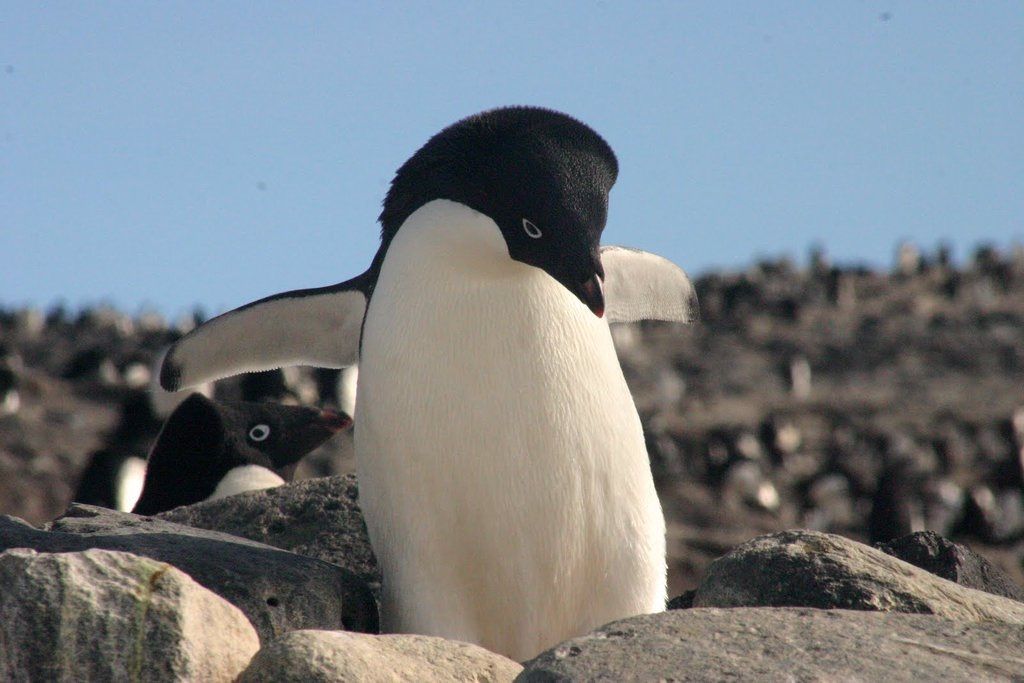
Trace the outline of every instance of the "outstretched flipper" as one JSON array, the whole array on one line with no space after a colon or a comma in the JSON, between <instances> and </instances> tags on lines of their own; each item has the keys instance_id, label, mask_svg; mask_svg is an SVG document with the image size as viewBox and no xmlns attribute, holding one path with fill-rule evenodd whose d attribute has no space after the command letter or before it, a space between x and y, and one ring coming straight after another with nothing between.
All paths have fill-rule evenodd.
<instances>
[{"instance_id":1,"label":"outstretched flipper","mask_svg":"<svg viewBox=\"0 0 1024 683\"><path fill-rule=\"evenodd\" d=\"M699 313L696 292L690 279L682 269L663 257L647 252L619 246L603 246L601 250L601 259L604 272L605 315L610 323L636 322L642 320L656 320L688 323L698 319Z\"/></svg>"},{"instance_id":2,"label":"outstretched flipper","mask_svg":"<svg viewBox=\"0 0 1024 683\"><path fill-rule=\"evenodd\" d=\"M170 392L246 372L260 371L294 365L340 368L357 362L362 322L366 307L370 277L365 273L355 278L332 286L290 291L270 296L225 313L204 323L174 344L165 357L160 376L161 386Z\"/></svg>"}]
</instances>

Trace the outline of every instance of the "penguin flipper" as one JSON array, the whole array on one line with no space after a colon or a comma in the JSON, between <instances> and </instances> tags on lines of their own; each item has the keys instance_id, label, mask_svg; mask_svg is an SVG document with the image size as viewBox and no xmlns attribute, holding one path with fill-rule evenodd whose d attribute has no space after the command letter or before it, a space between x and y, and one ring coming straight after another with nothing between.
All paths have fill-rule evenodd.
<instances>
[{"instance_id":1,"label":"penguin flipper","mask_svg":"<svg viewBox=\"0 0 1024 683\"><path fill-rule=\"evenodd\" d=\"M601 250L601 260L605 272L604 289L606 307L605 312L609 323L635 322L642 320L655 320L688 323L698 319L699 311L696 292L690 279L684 271L669 260L652 253L620 246L603 246Z\"/></svg>"},{"instance_id":2,"label":"penguin flipper","mask_svg":"<svg viewBox=\"0 0 1024 683\"><path fill-rule=\"evenodd\" d=\"M161 369L160 385L168 391L176 391L209 381L248 372L267 370L293 365L307 365L331 368L345 367L357 362L362 322L366 308L368 275L364 274L350 280L326 287L296 290L273 295L240 307L209 320L179 340L168 350Z\"/></svg>"}]
</instances>

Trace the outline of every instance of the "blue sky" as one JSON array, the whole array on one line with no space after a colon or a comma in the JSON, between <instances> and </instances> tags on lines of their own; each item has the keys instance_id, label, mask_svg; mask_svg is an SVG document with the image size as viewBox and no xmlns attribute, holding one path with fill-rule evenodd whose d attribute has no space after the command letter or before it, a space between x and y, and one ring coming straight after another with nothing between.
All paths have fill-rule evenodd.
<instances>
[{"instance_id":1,"label":"blue sky","mask_svg":"<svg viewBox=\"0 0 1024 683\"><path fill-rule=\"evenodd\" d=\"M536 104L563 110L591 124L612 144L621 162L604 240L660 252L695 274L717 267L738 268L761 256L789 255L802 261L810 244L822 243L835 261L889 265L896 241L910 238L928 249L947 239L962 258L981 240L1003 247L1024 239L1024 2L769 2L265 3L9 2L0 11L0 306L111 303L131 313L148 306L173 316L198 305L213 313L285 289L334 283L363 271L376 248L379 205L393 171L435 131L466 115L503 104Z\"/></svg>"}]
</instances>

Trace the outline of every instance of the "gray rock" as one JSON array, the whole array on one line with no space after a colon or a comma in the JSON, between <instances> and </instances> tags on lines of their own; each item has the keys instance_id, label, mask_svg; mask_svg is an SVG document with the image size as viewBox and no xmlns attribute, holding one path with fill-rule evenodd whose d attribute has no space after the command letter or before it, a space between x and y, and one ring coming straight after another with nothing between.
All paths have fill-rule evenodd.
<instances>
[{"instance_id":1,"label":"gray rock","mask_svg":"<svg viewBox=\"0 0 1024 683\"><path fill-rule=\"evenodd\" d=\"M28 549L14 549L0 555L0 681L234 681L259 648L258 635L240 610L193 581L189 576L167 564L131 554L101 550L43 555Z\"/></svg>"},{"instance_id":2,"label":"gray rock","mask_svg":"<svg viewBox=\"0 0 1024 683\"><path fill-rule=\"evenodd\" d=\"M367 582L379 598L380 575L357 500L358 486L354 474L306 480L262 491L252 492L177 508L157 515L161 519L200 528L221 531L336 564L352 572Z\"/></svg>"},{"instance_id":3,"label":"gray rock","mask_svg":"<svg viewBox=\"0 0 1024 683\"><path fill-rule=\"evenodd\" d=\"M171 564L242 610L253 624L264 642L288 631L303 628L345 629L372 632L378 631L377 608L371 593L361 580L343 569L315 559L290 553L242 538L86 505L73 504L64 517L53 522L49 531L39 530L16 518L0 517L0 549L26 547L47 552L64 552L98 548L130 552Z\"/></svg>"},{"instance_id":4,"label":"gray rock","mask_svg":"<svg viewBox=\"0 0 1024 683\"><path fill-rule=\"evenodd\" d=\"M668 600L666 606L666 610L687 609L692 607L696 590L692 589L687 591Z\"/></svg>"},{"instance_id":5,"label":"gray rock","mask_svg":"<svg viewBox=\"0 0 1024 683\"><path fill-rule=\"evenodd\" d=\"M1024 628L1000 622L968 624L932 616L795 608L682 609L613 622L587 635L564 642L528 662L517 681L703 681L726 680L789 681L833 681L1020 680L1024 672Z\"/></svg>"},{"instance_id":6,"label":"gray rock","mask_svg":"<svg viewBox=\"0 0 1024 683\"><path fill-rule=\"evenodd\" d=\"M754 538L712 563L694 598L693 607L797 606L932 614L962 621L996 620L1024 625L1024 605L1011 600L957 585L865 545L839 536L803 530L795 530Z\"/></svg>"},{"instance_id":7,"label":"gray rock","mask_svg":"<svg viewBox=\"0 0 1024 683\"><path fill-rule=\"evenodd\" d=\"M261 649L239 679L239 683L295 683L347 681L366 683L401 681L442 681L484 683L512 681L523 668L520 664L476 645L433 637L414 635L384 635L378 636L337 631L293 631Z\"/></svg>"},{"instance_id":8,"label":"gray rock","mask_svg":"<svg viewBox=\"0 0 1024 683\"><path fill-rule=\"evenodd\" d=\"M960 585L1024 602L1024 588L1018 585L1002 570L967 547L953 542L930 531L913 533L885 543L878 543L875 547L886 553Z\"/></svg>"}]
</instances>

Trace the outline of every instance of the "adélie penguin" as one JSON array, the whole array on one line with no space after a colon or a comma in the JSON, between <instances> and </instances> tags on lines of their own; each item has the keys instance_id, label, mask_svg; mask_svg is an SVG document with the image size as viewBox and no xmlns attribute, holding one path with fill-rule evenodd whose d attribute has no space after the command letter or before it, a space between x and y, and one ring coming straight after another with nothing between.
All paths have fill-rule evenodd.
<instances>
[{"instance_id":1,"label":"ad\u00e9lie penguin","mask_svg":"<svg viewBox=\"0 0 1024 683\"><path fill-rule=\"evenodd\" d=\"M73 498L75 502L99 506L126 512L132 509L140 496L145 476L146 463L144 459L129 454L117 449L104 448L93 452L80 479Z\"/></svg>"},{"instance_id":2,"label":"ad\u00e9lie penguin","mask_svg":"<svg viewBox=\"0 0 1024 683\"><path fill-rule=\"evenodd\" d=\"M610 191L619 170L613 150L594 130L567 115L540 108L512 107L488 111L457 122L434 136L398 170L384 201L380 247L367 272L337 285L280 293L227 313L194 330L171 349L161 373L164 388L174 389L241 372L294 364L340 367L359 362L356 444L361 506L383 573L382 617L385 630L435 635L476 643L519 661L613 619L664 610L666 587L664 520L651 475L641 425L612 344L609 323L653 319L690 322L695 312L694 290L683 270L650 252L600 245Z\"/></svg>"},{"instance_id":3,"label":"ad\u00e9lie penguin","mask_svg":"<svg viewBox=\"0 0 1024 683\"><path fill-rule=\"evenodd\" d=\"M137 514L152 515L175 507L281 485L301 458L338 432L351 426L352 419L344 414L311 408L270 403L216 401L194 392L177 407L164 424L148 457L141 495L132 511Z\"/></svg>"}]
</instances>

